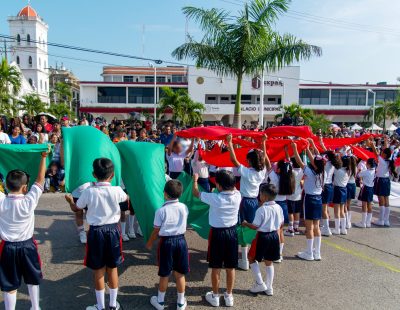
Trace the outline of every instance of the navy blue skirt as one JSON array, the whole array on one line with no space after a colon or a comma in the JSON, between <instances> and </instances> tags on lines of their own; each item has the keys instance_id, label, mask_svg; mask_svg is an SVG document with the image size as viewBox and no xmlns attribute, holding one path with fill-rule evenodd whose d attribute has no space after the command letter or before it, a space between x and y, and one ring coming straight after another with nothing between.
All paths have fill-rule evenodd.
<instances>
[{"instance_id":1,"label":"navy blue skirt","mask_svg":"<svg viewBox=\"0 0 400 310\"><path fill-rule=\"evenodd\" d=\"M310 195L306 194L304 199L305 213L305 219L308 220L320 220L322 217L322 199L321 195Z\"/></svg>"},{"instance_id":2,"label":"navy blue skirt","mask_svg":"<svg viewBox=\"0 0 400 310\"><path fill-rule=\"evenodd\" d=\"M254 220L255 214L259 206L259 203L257 198L251 198L243 197L241 201L239 213L239 223L242 223L244 220L251 224Z\"/></svg>"},{"instance_id":3,"label":"navy blue skirt","mask_svg":"<svg viewBox=\"0 0 400 310\"><path fill-rule=\"evenodd\" d=\"M391 188L391 183L389 178L376 178L375 181L374 195L386 197L390 196Z\"/></svg>"},{"instance_id":4,"label":"navy blue skirt","mask_svg":"<svg viewBox=\"0 0 400 310\"><path fill-rule=\"evenodd\" d=\"M342 204L346 203L347 199L347 189L346 187L334 186L334 190L333 203L336 204Z\"/></svg>"},{"instance_id":5,"label":"navy blue skirt","mask_svg":"<svg viewBox=\"0 0 400 310\"><path fill-rule=\"evenodd\" d=\"M356 184L354 183L348 183L346 187L347 187L347 200L355 199L356 195Z\"/></svg>"},{"instance_id":6,"label":"navy blue skirt","mask_svg":"<svg viewBox=\"0 0 400 310\"><path fill-rule=\"evenodd\" d=\"M364 202L368 202L368 203L373 201L374 189L373 187L363 186L361 190L360 197L360 201Z\"/></svg>"},{"instance_id":7,"label":"navy blue skirt","mask_svg":"<svg viewBox=\"0 0 400 310\"><path fill-rule=\"evenodd\" d=\"M329 204L333 202L333 184L325 184L323 189L322 196L322 204Z\"/></svg>"}]
</instances>

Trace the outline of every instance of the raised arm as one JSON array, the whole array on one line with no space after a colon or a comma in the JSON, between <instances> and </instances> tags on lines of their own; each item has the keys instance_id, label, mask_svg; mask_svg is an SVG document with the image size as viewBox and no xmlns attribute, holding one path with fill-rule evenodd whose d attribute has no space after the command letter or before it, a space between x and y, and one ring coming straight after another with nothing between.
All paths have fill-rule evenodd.
<instances>
[{"instance_id":1,"label":"raised arm","mask_svg":"<svg viewBox=\"0 0 400 310\"><path fill-rule=\"evenodd\" d=\"M315 156L316 155L320 155L320 153L318 149L315 144L314 140L311 138L306 139L308 140L311 147L313 148Z\"/></svg>"},{"instance_id":2,"label":"raised arm","mask_svg":"<svg viewBox=\"0 0 400 310\"><path fill-rule=\"evenodd\" d=\"M388 138L385 134L384 139L384 146L383 144L384 149L389 148L389 145Z\"/></svg>"},{"instance_id":3,"label":"raised arm","mask_svg":"<svg viewBox=\"0 0 400 310\"><path fill-rule=\"evenodd\" d=\"M271 170L271 168L272 166L266 150L266 147L267 135L264 134L262 138L262 150L264 155L265 165L267 170Z\"/></svg>"},{"instance_id":4,"label":"raised arm","mask_svg":"<svg viewBox=\"0 0 400 310\"><path fill-rule=\"evenodd\" d=\"M192 191L193 196L198 197L196 198L200 198L200 194L201 194L198 187L198 179L199 177L197 173L196 172L193 176L193 180Z\"/></svg>"},{"instance_id":5,"label":"raised arm","mask_svg":"<svg viewBox=\"0 0 400 310\"><path fill-rule=\"evenodd\" d=\"M38 174L36 179L35 182L43 186L45 181L46 165L46 160L48 155L50 151L50 145L48 145L48 149L47 152L45 152L41 153L41 160L39 166Z\"/></svg>"},{"instance_id":6,"label":"raised arm","mask_svg":"<svg viewBox=\"0 0 400 310\"><path fill-rule=\"evenodd\" d=\"M319 142L321 147L324 152L327 152L327 149L323 141L323 137L321 136L319 136Z\"/></svg>"},{"instance_id":7,"label":"raised arm","mask_svg":"<svg viewBox=\"0 0 400 310\"><path fill-rule=\"evenodd\" d=\"M167 155L170 156L172 152L172 148L174 143L176 140L176 136L174 133L173 137L170 142L168 146L167 147Z\"/></svg>"},{"instance_id":8,"label":"raised arm","mask_svg":"<svg viewBox=\"0 0 400 310\"><path fill-rule=\"evenodd\" d=\"M293 141L292 140L291 145L293 150L294 156L295 159L298 165L303 169L304 169L305 165L300 156L298 152L297 146L295 142Z\"/></svg>"},{"instance_id":9,"label":"raised arm","mask_svg":"<svg viewBox=\"0 0 400 310\"><path fill-rule=\"evenodd\" d=\"M379 156L379 153L375 145L375 143L372 137L369 139L369 145L374 153L378 156Z\"/></svg>"},{"instance_id":10,"label":"raised arm","mask_svg":"<svg viewBox=\"0 0 400 310\"><path fill-rule=\"evenodd\" d=\"M232 136L233 135L229 134L226 136L226 140L228 145L228 149L230 154L230 158L233 164L237 167L241 166L240 165L240 162L238 161L233 147L232 140Z\"/></svg>"},{"instance_id":11,"label":"raised arm","mask_svg":"<svg viewBox=\"0 0 400 310\"><path fill-rule=\"evenodd\" d=\"M290 158L288 150L288 145L285 145L284 148L285 155L285 159L288 161L290 160Z\"/></svg>"},{"instance_id":12,"label":"raised arm","mask_svg":"<svg viewBox=\"0 0 400 310\"><path fill-rule=\"evenodd\" d=\"M194 146L194 138L192 138L191 143L187 151L186 150L186 155L188 156L193 152Z\"/></svg>"}]
</instances>

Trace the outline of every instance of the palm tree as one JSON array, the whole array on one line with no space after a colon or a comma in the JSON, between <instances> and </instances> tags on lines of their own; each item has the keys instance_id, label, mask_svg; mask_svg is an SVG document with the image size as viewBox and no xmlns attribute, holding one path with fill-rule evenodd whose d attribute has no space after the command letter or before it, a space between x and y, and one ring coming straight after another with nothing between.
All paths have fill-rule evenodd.
<instances>
[{"instance_id":1,"label":"palm tree","mask_svg":"<svg viewBox=\"0 0 400 310\"><path fill-rule=\"evenodd\" d=\"M62 117L67 115L67 116L71 118L74 117L74 113L70 108L68 104L64 103L58 103L60 104L56 104L50 105L50 107L46 110L50 113L55 116L59 119Z\"/></svg>"},{"instance_id":2,"label":"palm tree","mask_svg":"<svg viewBox=\"0 0 400 310\"><path fill-rule=\"evenodd\" d=\"M396 101L377 101L375 105L375 123L379 125L382 125L384 132L386 129L386 121L388 118L393 119L398 118L400 114L400 100L398 97ZM372 106L368 113L365 117L366 120L370 120L373 121L371 119L373 115L373 108Z\"/></svg>"},{"instance_id":3,"label":"palm tree","mask_svg":"<svg viewBox=\"0 0 400 310\"><path fill-rule=\"evenodd\" d=\"M51 99L52 97L54 103L59 103L62 101L66 104L71 102L72 98L72 92L71 87L69 84L62 82L57 82L54 86L52 90L50 91Z\"/></svg>"},{"instance_id":4,"label":"palm tree","mask_svg":"<svg viewBox=\"0 0 400 310\"><path fill-rule=\"evenodd\" d=\"M21 74L16 67L10 66L5 58L1 60L0 69L0 113L9 114L10 112L14 114L16 109L13 107L13 103L15 96L17 96L21 88L22 80Z\"/></svg>"},{"instance_id":5,"label":"palm tree","mask_svg":"<svg viewBox=\"0 0 400 310\"><path fill-rule=\"evenodd\" d=\"M192 99L188 97L189 100L185 103L183 108L182 123L187 126L193 127L198 125L202 123L203 119L202 117L202 113L205 109L203 104L198 102L193 101Z\"/></svg>"},{"instance_id":6,"label":"palm tree","mask_svg":"<svg viewBox=\"0 0 400 310\"><path fill-rule=\"evenodd\" d=\"M289 34L280 35L271 28L280 15L288 10L290 0L253 0L249 3L245 1L244 8L240 11L238 16L231 15L223 9L207 9L192 7L184 7L183 12L188 18L197 21L204 34L202 39L199 43L192 38L186 43L180 46L173 51L172 55L179 60L186 58L195 59L196 66L207 68L222 76L234 76L237 80L236 98L234 116L234 126L241 127L241 106L242 80L245 75L259 74L265 70L272 72L301 59L308 59L315 55L320 56L322 52L321 48L306 43Z\"/></svg>"},{"instance_id":7,"label":"palm tree","mask_svg":"<svg viewBox=\"0 0 400 310\"><path fill-rule=\"evenodd\" d=\"M41 101L40 97L36 94L28 94L23 97L23 100L20 101L20 105L25 112L30 115L35 115L46 110L46 104Z\"/></svg>"}]
</instances>

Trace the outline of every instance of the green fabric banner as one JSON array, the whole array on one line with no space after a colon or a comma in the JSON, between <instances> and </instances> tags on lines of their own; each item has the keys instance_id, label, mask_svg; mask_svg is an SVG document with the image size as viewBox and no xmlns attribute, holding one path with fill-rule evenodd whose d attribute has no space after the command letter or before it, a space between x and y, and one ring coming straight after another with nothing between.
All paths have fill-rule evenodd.
<instances>
[{"instance_id":1,"label":"green fabric banner","mask_svg":"<svg viewBox=\"0 0 400 310\"><path fill-rule=\"evenodd\" d=\"M163 205L164 201L164 197L163 192L165 184L165 166L164 162L165 150L165 145L145 142L124 141L115 144L121 154L122 168L122 178L131 200L132 205L134 209L141 227L145 239L148 239L153 229L155 211Z\"/></svg>"},{"instance_id":2,"label":"green fabric banner","mask_svg":"<svg viewBox=\"0 0 400 310\"><path fill-rule=\"evenodd\" d=\"M92 182L96 181L92 174L93 170L92 165L94 160L101 157L108 158L113 161L115 168L115 175L112 181L112 185L120 185L121 177L121 160L118 150L109 137L96 128L89 126L77 126L72 128L63 128L64 165L65 173L65 187L67 192L71 192L81 185L87 182Z\"/></svg>"},{"instance_id":3,"label":"green fabric banner","mask_svg":"<svg viewBox=\"0 0 400 310\"><path fill-rule=\"evenodd\" d=\"M18 169L24 171L30 175L30 185L32 185L36 179L38 173L38 169L41 158L41 153L46 152L48 148L48 144L25 144L21 145L13 144L0 144L0 172L5 178L8 172L12 170ZM48 159L51 158L51 154Z\"/></svg>"}]
</instances>

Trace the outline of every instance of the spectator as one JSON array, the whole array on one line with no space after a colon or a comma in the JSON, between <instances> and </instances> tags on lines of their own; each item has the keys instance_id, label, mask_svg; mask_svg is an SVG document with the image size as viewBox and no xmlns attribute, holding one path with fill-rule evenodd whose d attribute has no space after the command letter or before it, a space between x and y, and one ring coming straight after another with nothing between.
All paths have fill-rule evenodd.
<instances>
[{"instance_id":1,"label":"spectator","mask_svg":"<svg viewBox=\"0 0 400 310\"><path fill-rule=\"evenodd\" d=\"M26 133L30 128L31 130L35 127L33 127L33 123L30 116L28 114L24 114L23 117L22 126L23 124L24 130Z\"/></svg>"},{"instance_id":2,"label":"spectator","mask_svg":"<svg viewBox=\"0 0 400 310\"><path fill-rule=\"evenodd\" d=\"M119 142L128 140L126 136L126 131L123 129L119 129L118 132L118 134L113 140L114 143L118 143Z\"/></svg>"},{"instance_id":3,"label":"spectator","mask_svg":"<svg viewBox=\"0 0 400 310\"><path fill-rule=\"evenodd\" d=\"M37 124L34 132L33 135L34 136L37 138L37 143L41 144L43 143L47 143L48 141L48 135L45 129L45 127L44 129L41 123Z\"/></svg>"},{"instance_id":4,"label":"spectator","mask_svg":"<svg viewBox=\"0 0 400 310\"><path fill-rule=\"evenodd\" d=\"M133 141L137 141L137 137L136 130L133 129L130 131L129 140Z\"/></svg>"},{"instance_id":5,"label":"spectator","mask_svg":"<svg viewBox=\"0 0 400 310\"><path fill-rule=\"evenodd\" d=\"M140 132L142 128L142 126L140 122L136 122L134 126L134 128L136 131L137 136L140 136Z\"/></svg>"},{"instance_id":6,"label":"spectator","mask_svg":"<svg viewBox=\"0 0 400 310\"><path fill-rule=\"evenodd\" d=\"M61 130L61 126L59 122L57 121L55 121L53 125L53 131L52 129L51 135L54 134L55 134L60 138L62 134Z\"/></svg>"},{"instance_id":7,"label":"spectator","mask_svg":"<svg viewBox=\"0 0 400 310\"><path fill-rule=\"evenodd\" d=\"M27 141L26 141L25 137L21 134L21 130L20 126L14 126L16 127L12 127L12 132L9 136L9 138L11 142L11 144L26 144Z\"/></svg>"},{"instance_id":8,"label":"spectator","mask_svg":"<svg viewBox=\"0 0 400 310\"><path fill-rule=\"evenodd\" d=\"M61 163L61 153L60 155L61 148L60 137L56 134L53 133L50 137L50 143L52 143L54 145L53 150L53 156L52 161L55 162Z\"/></svg>"},{"instance_id":9,"label":"spectator","mask_svg":"<svg viewBox=\"0 0 400 310\"><path fill-rule=\"evenodd\" d=\"M53 126L49 123L48 122L48 117L45 115L41 115L40 118L40 122L44 128L45 128L46 132L51 132L53 130Z\"/></svg>"},{"instance_id":10,"label":"spectator","mask_svg":"<svg viewBox=\"0 0 400 310\"><path fill-rule=\"evenodd\" d=\"M281 125L289 126L293 125L293 120L290 115L289 113L285 113L285 114L281 122Z\"/></svg>"},{"instance_id":11,"label":"spectator","mask_svg":"<svg viewBox=\"0 0 400 310\"><path fill-rule=\"evenodd\" d=\"M143 128L140 130L139 137L136 141L139 142L152 142L152 140L147 137L147 132L145 128Z\"/></svg>"},{"instance_id":12,"label":"spectator","mask_svg":"<svg viewBox=\"0 0 400 310\"><path fill-rule=\"evenodd\" d=\"M37 136L34 135L30 135L27 139L27 144L38 144L38 140Z\"/></svg>"},{"instance_id":13,"label":"spectator","mask_svg":"<svg viewBox=\"0 0 400 310\"><path fill-rule=\"evenodd\" d=\"M167 126L164 128L164 132L160 135L160 139L161 143L165 145L166 148L170 143L173 137L173 135L171 131L171 127L169 126Z\"/></svg>"},{"instance_id":14,"label":"spectator","mask_svg":"<svg viewBox=\"0 0 400 310\"><path fill-rule=\"evenodd\" d=\"M68 116L64 116L63 118L62 116L61 122L61 126L67 128L71 127L70 125L69 118Z\"/></svg>"},{"instance_id":15,"label":"spectator","mask_svg":"<svg viewBox=\"0 0 400 310\"><path fill-rule=\"evenodd\" d=\"M153 130L152 129L151 134L149 138L153 141L152 142L156 143L160 143L160 139L157 133L157 130Z\"/></svg>"},{"instance_id":16,"label":"spectator","mask_svg":"<svg viewBox=\"0 0 400 310\"><path fill-rule=\"evenodd\" d=\"M3 131L2 122L0 122L0 144L11 144L11 142L9 136L5 133Z\"/></svg>"},{"instance_id":17,"label":"spectator","mask_svg":"<svg viewBox=\"0 0 400 310\"><path fill-rule=\"evenodd\" d=\"M107 127L108 126L102 125L101 125L99 129L100 131L107 135L109 135L109 133Z\"/></svg>"},{"instance_id":18,"label":"spectator","mask_svg":"<svg viewBox=\"0 0 400 310\"><path fill-rule=\"evenodd\" d=\"M52 161L49 167L46 172L45 179L45 184L44 188L45 192L49 192L51 188L54 188L55 193L56 192L61 192L61 186L64 186L64 173L60 166L58 162L54 161Z\"/></svg>"}]
</instances>

